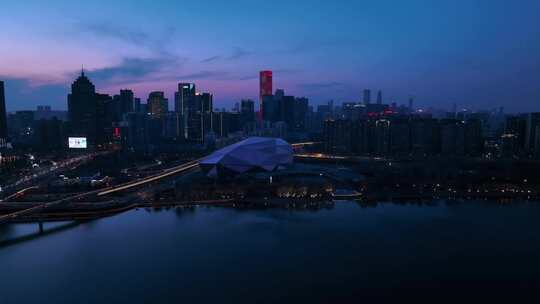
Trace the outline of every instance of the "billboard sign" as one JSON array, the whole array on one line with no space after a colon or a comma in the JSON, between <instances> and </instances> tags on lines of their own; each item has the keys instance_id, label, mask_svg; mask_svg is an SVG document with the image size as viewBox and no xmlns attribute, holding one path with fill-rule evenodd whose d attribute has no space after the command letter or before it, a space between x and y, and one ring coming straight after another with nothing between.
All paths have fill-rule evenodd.
<instances>
[{"instance_id":1,"label":"billboard sign","mask_svg":"<svg viewBox=\"0 0 540 304\"><path fill-rule=\"evenodd\" d=\"M71 149L83 149L87 148L87 138L85 137L69 137L68 140L68 147Z\"/></svg>"}]
</instances>

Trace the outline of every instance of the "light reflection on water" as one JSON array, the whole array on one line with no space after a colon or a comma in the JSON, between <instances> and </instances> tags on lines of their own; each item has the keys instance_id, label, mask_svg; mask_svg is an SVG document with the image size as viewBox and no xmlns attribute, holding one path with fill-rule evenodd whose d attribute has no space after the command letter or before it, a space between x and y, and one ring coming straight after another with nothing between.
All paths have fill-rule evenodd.
<instances>
[{"instance_id":1,"label":"light reflection on water","mask_svg":"<svg viewBox=\"0 0 540 304\"><path fill-rule=\"evenodd\" d=\"M293 296L306 301L319 301L363 295L369 295L369 291L395 287L459 287L489 283L489 287L518 285L539 286L540 265L536 261L540 253L540 204L532 202L519 202L511 204L466 201L450 202L396 204L392 203L360 204L353 202L339 202L321 209L290 210L282 209L249 210L211 207L200 207L154 211L141 209L87 223L47 223L41 235L36 224L11 225L0 228L0 293L4 303L32 303L45 301L50 303L113 302L152 303L185 301L210 302L228 300L244 302L276 302L284 296ZM40 284L27 284L31 280Z\"/></svg>"}]
</instances>

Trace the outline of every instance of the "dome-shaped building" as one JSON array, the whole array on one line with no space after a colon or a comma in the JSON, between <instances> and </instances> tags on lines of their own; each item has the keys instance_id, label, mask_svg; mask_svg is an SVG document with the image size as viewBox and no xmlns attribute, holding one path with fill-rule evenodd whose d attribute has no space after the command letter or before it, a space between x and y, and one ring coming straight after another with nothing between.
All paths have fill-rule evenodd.
<instances>
[{"instance_id":1,"label":"dome-shaped building","mask_svg":"<svg viewBox=\"0 0 540 304\"><path fill-rule=\"evenodd\" d=\"M199 162L201 168L211 177L260 171L272 171L281 166L291 164L293 160L293 150L290 144L279 138L251 137L236 143L225 147L211 154Z\"/></svg>"}]
</instances>

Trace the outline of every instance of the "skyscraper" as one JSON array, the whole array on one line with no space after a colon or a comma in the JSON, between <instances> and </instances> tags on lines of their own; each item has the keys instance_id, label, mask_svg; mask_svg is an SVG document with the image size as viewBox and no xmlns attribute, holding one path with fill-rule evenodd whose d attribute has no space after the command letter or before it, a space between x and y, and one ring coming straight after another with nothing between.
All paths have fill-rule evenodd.
<instances>
[{"instance_id":1,"label":"skyscraper","mask_svg":"<svg viewBox=\"0 0 540 304\"><path fill-rule=\"evenodd\" d=\"M200 126L197 136L201 142L205 140L204 139L206 134L212 131L212 124L213 102L213 95L209 93L202 93L197 95L197 99L200 104L200 111L198 116L199 118L199 126Z\"/></svg>"},{"instance_id":2,"label":"skyscraper","mask_svg":"<svg viewBox=\"0 0 540 304\"><path fill-rule=\"evenodd\" d=\"M252 125L255 120L255 118L254 101L250 99L242 99L241 101L240 110L241 118L240 116L241 123L240 121L241 126L245 128L247 127L248 129L252 128Z\"/></svg>"},{"instance_id":3,"label":"skyscraper","mask_svg":"<svg viewBox=\"0 0 540 304\"><path fill-rule=\"evenodd\" d=\"M199 137L197 131L200 127L200 107L198 106L196 94L196 87L194 83L178 83L178 89L175 93L175 112L180 114L182 119L182 128L183 132L182 137L185 139L193 139L193 137Z\"/></svg>"},{"instance_id":4,"label":"skyscraper","mask_svg":"<svg viewBox=\"0 0 540 304\"><path fill-rule=\"evenodd\" d=\"M254 106L254 101L250 99L243 99L241 100L240 111L244 117L247 121L251 121L254 120L254 111L255 113Z\"/></svg>"},{"instance_id":5,"label":"skyscraper","mask_svg":"<svg viewBox=\"0 0 540 304\"><path fill-rule=\"evenodd\" d=\"M408 108L409 106L409 111L411 112L415 111L413 109L413 97L410 97L409 100L408 104L409 102Z\"/></svg>"},{"instance_id":6,"label":"skyscraper","mask_svg":"<svg viewBox=\"0 0 540 304\"><path fill-rule=\"evenodd\" d=\"M191 83L178 83L178 90L175 94L175 112L183 114L188 110L188 108L192 107L195 100L195 84Z\"/></svg>"},{"instance_id":7,"label":"skyscraper","mask_svg":"<svg viewBox=\"0 0 540 304\"><path fill-rule=\"evenodd\" d=\"M0 145L6 144L4 143L7 142L7 133L8 133L7 129L7 125L6 106L5 101L4 82L0 80Z\"/></svg>"},{"instance_id":8,"label":"skyscraper","mask_svg":"<svg viewBox=\"0 0 540 304\"><path fill-rule=\"evenodd\" d=\"M382 92L379 90L377 94L377 104L382 104Z\"/></svg>"},{"instance_id":9,"label":"skyscraper","mask_svg":"<svg viewBox=\"0 0 540 304\"><path fill-rule=\"evenodd\" d=\"M120 112L122 115L129 112L133 112L134 110L134 92L128 89L123 89L125 90L120 90Z\"/></svg>"},{"instance_id":10,"label":"skyscraper","mask_svg":"<svg viewBox=\"0 0 540 304\"><path fill-rule=\"evenodd\" d=\"M366 104L366 105L371 103L371 93L369 89L365 89L363 92L363 103Z\"/></svg>"},{"instance_id":11,"label":"skyscraper","mask_svg":"<svg viewBox=\"0 0 540 304\"><path fill-rule=\"evenodd\" d=\"M264 116L263 97L264 96L268 95L272 95L273 86L272 81L272 71L267 70L265 71L261 71L260 74L260 89L259 104L260 108L259 113L259 120L262 120Z\"/></svg>"},{"instance_id":12,"label":"skyscraper","mask_svg":"<svg viewBox=\"0 0 540 304\"><path fill-rule=\"evenodd\" d=\"M213 95L209 93L196 93L196 87L194 83L178 83L178 92L175 92L175 111L181 115L183 124L183 138L192 141L203 141L205 133L210 132L212 125L211 114L213 111Z\"/></svg>"},{"instance_id":13,"label":"skyscraper","mask_svg":"<svg viewBox=\"0 0 540 304\"><path fill-rule=\"evenodd\" d=\"M298 97L300 98L295 98L294 117L294 124L292 128L297 131L304 131L306 128L306 122L309 104L309 102L307 98L303 97Z\"/></svg>"},{"instance_id":14,"label":"skyscraper","mask_svg":"<svg viewBox=\"0 0 540 304\"><path fill-rule=\"evenodd\" d=\"M134 98L134 112L141 112L141 99L139 98Z\"/></svg>"},{"instance_id":15,"label":"skyscraper","mask_svg":"<svg viewBox=\"0 0 540 304\"><path fill-rule=\"evenodd\" d=\"M535 146L537 126L540 126L540 112L535 112L537 113L529 113L527 116L526 126L525 143L525 148L527 151L532 153L534 150Z\"/></svg>"},{"instance_id":16,"label":"skyscraper","mask_svg":"<svg viewBox=\"0 0 540 304\"><path fill-rule=\"evenodd\" d=\"M111 101L105 103L106 109L106 116L112 121L116 122L122 120L124 114L134 111L134 95L132 90L126 89L120 90L120 95L114 95Z\"/></svg>"},{"instance_id":17,"label":"skyscraper","mask_svg":"<svg viewBox=\"0 0 540 304\"><path fill-rule=\"evenodd\" d=\"M198 95L200 99L199 98L201 105L201 109L202 113L209 113L213 111L213 95L209 93L202 93Z\"/></svg>"},{"instance_id":18,"label":"skyscraper","mask_svg":"<svg viewBox=\"0 0 540 304\"><path fill-rule=\"evenodd\" d=\"M164 97L164 93L159 91L155 91L150 93L147 102L148 106L148 110L152 117L153 118L161 118L165 116L166 113L167 115L168 109L168 100Z\"/></svg>"},{"instance_id":19,"label":"skyscraper","mask_svg":"<svg viewBox=\"0 0 540 304\"><path fill-rule=\"evenodd\" d=\"M259 121L263 120L266 121L277 121L278 111L278 106L277 108L278 100L274 95L265 95L263 96L262 97L262 103L261 108L265 108L264 113L259 112Z\"/></svg>"},{"instance_id":20,"label":"skyscraper","mask_svg":"<svg viewBox=\"0 0 540 304\"><path fill-rule=\"evenodd\" d=\"M70 135L75 136L87 137L88 142L92 145L96 145L100 144L100 140L103 130L102 120L104 115L104 104L102 98L99 98L95 91L95 87L89 79L85 75L83 70L80 75L71 86L71 92L68 96L68 116L70 124Z\"/></svg>"}]
</instances>

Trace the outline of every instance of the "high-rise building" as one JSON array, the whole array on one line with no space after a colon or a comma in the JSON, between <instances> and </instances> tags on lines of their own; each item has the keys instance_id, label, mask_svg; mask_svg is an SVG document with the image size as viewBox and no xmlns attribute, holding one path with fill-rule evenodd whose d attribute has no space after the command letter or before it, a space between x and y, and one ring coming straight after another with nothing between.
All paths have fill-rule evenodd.
<instances>
[{"instance_id":1,"label":"high-rise building","mask_svg":"<svg viewBox=\"0 0 540 304\"><path fill-rule=\"evenodd\" d=\"M200 135L197 131L201 127L200 118L200 104L197 100L195 83L178 83L178 89L175 93L175 112L181 114L183 126L182 128L183 132L182 138L190 140L199 139Z\"/></svg>"},{"instance_id":2,"label":"high-rise building","mask_svg":"<svg viewBox=\"0 0 540 304\"><path fill-rule=\"evenodd\" d=\"M36 148L45 151L49 151L60 150L64 148L67 144L63 138L65 137L63 133L63 122L55 117L51 118L53 119L47 120L43 119L36 122Z\"/></svg>"},{"instance_id":3,"label":"high-rise building","mask_svg":"<svg viewBox=\"0 0 540 304\"><path fill-rule=\"evenodd\" d=\"M182 114L186 113L189 108L193 107L196 92L195 89L195 84L191 83L178 83L178 90L175 94L175 112Z\"/></svg>"},{"instance_id":4,"label":"high-rise building","mask_svg":"<svg viewBox=\"0 0 540 304\"><path fill-rule=\"evenodd\" d=\"M377 104L382 104L382 91L379 90L377 94Z\"/></svg>"},{"instance_id":5,"label":"high-rise building","mask_svg":"<svg viewBox=\"0 0 540 304\"><path fill-rule=\"evenodd\" d=\"M201 93L197 95L197 100L200 105L200 109L198 117L199 117L199 125L200 127L196 138L198 138L202 143L206 134L212 131L212 124L213 102L213 95L209 93Z\"/></svg>"},{"instance_id":6,"label":"high-rise building","mask_svg":"<svg viewBox=\"0 0 540 304\"><path fill-rule=\"evenodd\" d=\"M250 99L242 99L240 105L240 124L242 128L249 131L254 129L255 116L254 101Z\"/></svg>"},{"instance_id":7,"label":"high-rise building","mask_svg":"<svg viewBox=\"0 0 540 304\"><path fill-rule=\"evenodd\" d=\"M389 149L391 154L396 155L405 155L410 152L411 144L410 124L408 119L400 118L396 118L391 120L390 127L390 136Z\"/></svg>"},{"instance_id":8,"label":"high-rise building","mask_svg":"<svg viewBox=\"0 0 540 304\"><path fill-rule=\"evenodd\" d=\"M378 155L386 155L389 153L390 145L390 130L391 122L386 119L379 119L375 121L375 126L373 134L374 149L374 153Z\"/></svg>"},{"instance_id":9,"label":"high-rise building","mask_svg":"<svg viewBox=\"0 0 540 304\"><path fill-rule=\"evenodd\" d=\"M111 121L109 116L106 111L109 107L108 105L113 103L113 97L107 94L96 93L96 104L97 108L96 123L98 130L96 134L96 141L98 144L103 143L110 141L112 135L113 129L112 127L113 121Z\"/></svg>"},{"instance_id":10,"label":"high-rise building","mask_svg":"<svg viewBox=\"0 0 540 304\"><path fill-rule=\"evenodd\" d=\"M201 109L202 113L209 113L213 111L213 95L209 93L200 93L199 95L198 93L200 104L201 102Z\"/></svg>"},{"instance_id":11,"label":"high-rise building","mask_svg":"<svg viewBox=\"0 0 540 304\"><path fill-rule=\"evenodd\" d=\"M147 102L148 106L148 110L152 118L161 118L165 116L168 111L168 99L166 98L165 97L163 92L159 91L155 91L150 93Z\"/></svg>"},{"instance_id":12,"label":"high-rise building","mask_svg":"<svg viewBox=\"0 0 540 304\"><path fill-rule=\"evenodd\" d=\"M48 120L51 119L56 118L63 121L67 121L67 111L57 110L52 110L51 106L45 105L38 105L35 112L35 120L39 120L44 119Z\"/></svg>"},{"instance_id":13,"label":"high-rise building","mask_svg":"<svg viewBox=\"0 0 540 304\"><path fill-rule=\"evenodd\" d=\"M242 120L247 121L252 121L255 119L254 115L255 111L254 106L254 101L250 99L242 99L241 101L240 108L240 112L242 115Z\"/></svg>"},{"instance_id":14,"label":"high-rise building","mask_svg":"<svg viewBox=\"0 0 540 304\"><path fill-rule=\"evenodd\" d=\"M219 112L212 112L212 130L216 135L220 137L224 137L233 132L241 130L240 122L240 118L241 114L236 112L228 112L223 111Z\"/></svg>"},{"instance_id":15,"label":"high-rise building","mask_svg":"<svg viewBox=\"0 0 540 304\"><path fill-rule=\"evenodd\" d=\"M69 135L87 137L88 144L97 146L102 142L104 130L103 129L104 106L103 99L99 98L95 91L95 87L89 79L85 75L83 70L80 75L71 86L71 92L68 96L68 117L70 124Z\"/></svg>"},{"instance_id":16,"label":"high-rise building","mask_svg":"<svg viewBox=\"0 0 540 304\"><path fill-rule=\"evenodd\" d=\"M182 138L184 133L183 130L184 126L181 114L176 112L169 112L163 120L163 124L162 135L166 138L171 138L175 139Z\"/></svg>"},{"instance_id":17,"label":"high-rise building","mask_svg":"<svg viewBox=\"0 0 540 304\"><path fill-rule=\"evenodd\" d=\"M540 124L536 126L535 131L535 136L533 153L534 157L538 159L540 158Z\"/></svg>"},{"instance_id":18,"label":"high-rise building","mask_svg":"<svg viewBox=\"0 0 540 304\"><path fill-rule=\"evenodd\" d=\"M120 105L120 111L121 115L134 111L134 92L128 89L123 89L125 90L120 90L119 100L120 102L119 107Z\"/></svg>"},{"instance_id":19,"label":"high-rise building","mask_svg":"<svg viewBox=\"0 0 540 304\"><path fill-rule=\"evenodd\" d=\"M444 119L440 121L440 144L441 154L446 155L463 155L465 152L465 131L464 124L461 120L449 119Z\"/></svg>"},{"instance_id":20,"label":"high-rise building","mask_svg":"<svg viewBox=\"0 0 540 304\"><path fill-rule=\"evenodd\" d=\"M307 99L305 98L296 98L292 96L285 95L284 89L277 89L274 95L266 95L262 96L262 107L264 108L263 117L264 121L272 123L283 122L282 126L286 126L287 129L303 130L305 126L305 117L308 110Z\"/></svg>"},{"instance_id":21,"label":"high-rise building","mask_svg":"<svg viewBox=\"0 0 540 304\"><path fill-rule=\"evenodd\" d=\"M139 98L134 98L134 112L142 112L141 105L141 99Z\"/></svg>"},{"instance_id":22,"label":"high-rise building","mask_svg":"<svg viewBox=\"0 0 540 304\"><path fill-rule=\"evenodd\" d=\"M0 80L0 145L4 145L7 141L8 134L7 125L6 105L5 100L4 82Z\"/></svg>"},{"instance_id":23,"label":"high-rise building","mask_svg":"<svg viewBox=\"0 0 540 304\"><path fill-rule=\"evenodd\" d=\"M325 151L329 153L339 153L337 154L347 153L351 152L353 143L352 140L352 131L353 133L352 122L349 120L325 120L323 126L323 137L325 145Z\"/></svg>"},{"instance_id":24,"label":"high-rise building","mask_svg":"<svg viewBox=\"0 0 540 304\"><path fill-rule=\"evenodd\" d=\"M484 144L482 129L482 124L481 120L477 119L470 119L466 121L465 128L465 153L469 156L479 156L483 152Z\"/></svg>"},{"instance_id":25,"label":"high-rise building","mask_svg":"<svg viewBox=\"0 0 540 304\"><path fill-rule=\"evenodd\" d=\"M262 120L264 116L263 97L263 96L272 95L273 88L272 77L272 71L267 70L265 71L261 71L260 74L260 86L259 107L260 105L259 114L259 120Z\"/></svg>"},{"instance_id":26,"label":"high-rise building","mask_svg":"<svg viewBox=\"0 0 540 304\"><path fill-rule=\"evenodd\" d=\"M286 123L286 128L290 129L294 126L295 102L295 98L294 96L290 96L286 95L288 96L283 96L280 103L279 102L280 113L280 117L279 121L282 121Z\"/></svg>"},{"instance_id":27,"label":"high-rise building","mask_svg":"<svg viewBox=\"0 0 540 304\"><path fill-rule=\"evenodd\" d=\"M365 89L363 92L363 103L366 104L366 105L371 103L371 91L369 89Z\"/></svg>"},{"instance_id":28,"label":"high-rise building","mask_svg":"<svg viewBox=\"0 0 540 304\"><path fill-rule=\"evenodd\" d=\"M513 146L517 151L512 151L512 153L516 152L516 153L525 148L526 133L527 127L527 115L518 115L514 116L510 116L506 118L505 129L505 135L513 135L504 137L506 139L512 141Z\"/></svg>"},{"instance_id":29,"label":"high-rise building","mask_svg":"<svg viewBox=\"0 0 540 304\"><path fill-rule=\"evenodd\" d=\"M408 103L408 107L410 112L414 112L413 105L413 97L410 97Z\"/></svg>"},{"instance_id":30,"label":"high-rise building","mask_svg":"<svg viewBox=\"0 0 540 304\"><path fill-rule=\"evenodd\" d=\"M306 124L309 106L309 102L308 99L304 97L300 97L295 99L294 120L294 124L292 128L298 131L304 131L306 130L307 122Z\"/></svg>"},{"instance_id":31,"label":"high-rise building","mask_svg":"<svg viewBox=\"0 0 540 304\"><path fill-rule=\"evenodd\" d=\"M122 120L123 115L127 113L135 111L135 100L134 95L132 90L126 89L120 90L120 95L114 95L111 103L105 107L108 109L106 115L112 118L112 121L118 121Z\"/></svg>"},{"instance_id":32,"label":"high-rise building","mask_svg":"<svg viewBox=\"0 0 540 304\"><path fill-rule=\"evenodd\" d=\"M262 97L262 108L265 108L264 112L262 112L262 120L272 122L277 120L276 117L278 117L278 110L277 103L278 103L274 95L265 95L263 96ZM259 115L261 115L261 112L259 112Z\"/></svg>"},{"instance_id":33,"label":"high-rise building","mask_svg":"<svg viewBox=\"0 0 540 304\"><path fill-rule=\"evenodd\" d=\"M179 83L177 92L175 92L175 112L181 115L183 138L192 141L204 142L204 136L212 130L213 95L209 93L197 93L195 83Z\"/></svg>"},{"instance_id":34,"label":"high-rise building","mask_svg":"<svg viewBox=\"0 0 540 304\"><path fill-rule=\"evenodd\" d=\"M111 122L117 122L121 120L122 116L120 102L120 95L114 95L110 100L106 100L105 105L106 120Z\"/></svg>"},{"instance_id":35,"label":"high-rise building","mask_svg":"<svg viewBox=\"0 0 540 304\"><path fill-rule=\"evenodd\" d=\"M536 127L540 125L540 112L535 112L537 113L529 113L527 117L526 127L525 142L525 147L528 152L532 153L534 150L535 143L536 137Z\"/></svg>"},{"instance_id":36,"label":"high-rise building","mask_svg":"<svg viewBox=\"0 0 540 304\"><path fill-rule=\"evenodd\" d=\"M126 140L126 147L131 150L141 152L148 152L150 148L150 120L146 113L139 113L133 112L125 115L124 119L126 124L125 128Z\"/></svg>"},{"instance_id":37,"label":"high-rise building","mask_svg":"<svg viewBox=\"0 0 540 304\"><path fill-rule=\"evenodd\" d=\"M439 125L437 119L427 118L415 118L411 120L410 132L411 130L411 153L415 156L425 156L434 154L438 152L439 148Z\"/></svg>"},{"instance_id":38,"label":"high-rise building","mask_svg":"<svg viewBox=\"0 0 540 304\"><path fill-rule=\"evenodd\" d=\"M8 137L12 143L27 145L31 144L34 135L35 129L34 127L35 119L34 111L27 111L17 111L8 115Z\"/></svg>"}]
</instances>

